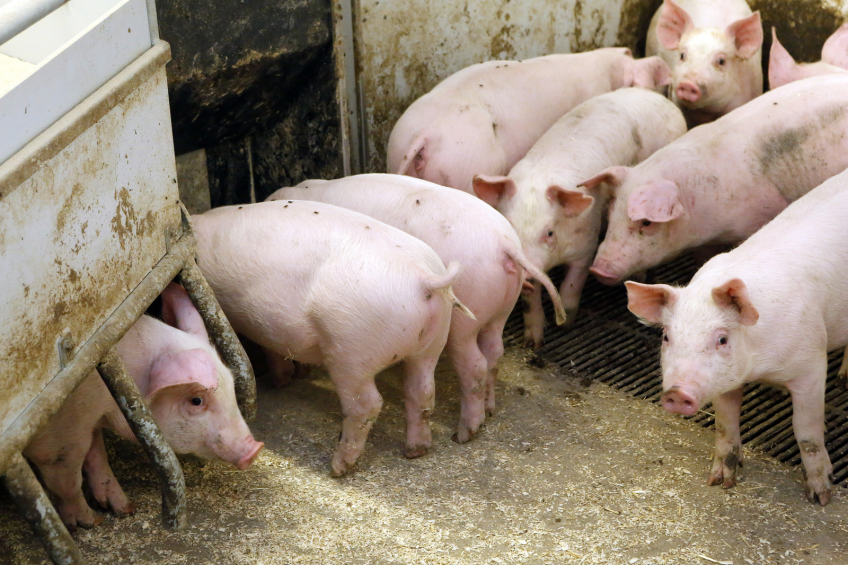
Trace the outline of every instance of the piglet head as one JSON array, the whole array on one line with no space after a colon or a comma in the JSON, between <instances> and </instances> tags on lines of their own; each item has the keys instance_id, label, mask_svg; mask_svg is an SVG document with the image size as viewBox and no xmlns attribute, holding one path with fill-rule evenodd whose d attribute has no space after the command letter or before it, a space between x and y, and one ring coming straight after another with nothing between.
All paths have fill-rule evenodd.
<instances>
[{"instance_id":1,"label":"piglet head","mask_svg":"<svg viewBox=\"0 0 848 565\"><path fill-rule=\"evenodd\" d=\"M751 301L745 284L739 279L731 279L718 286L696 280L690 287L680 289L664 285L646 285L627 281L628 308L645 323L663 326L661 363L663 374L663 393L661 398L664 408L670 412L692 416L706 402L743 384L751 371L751 352L747 328L757 323L759 315Z\"/></svg>"},{"instance_id":2,"label":"piglet head","mask_svg":"<svg viewBox=\"0 0 848 565\"><path fill-rule=\"evenodd\" d=\"M191 453L205 458L225 460L242 470L248 468L264 444L254 440L237 406L232 373L222 362L209 342L202 319L183 288L172 283L162 294L164 320L182 331L176 331L169 348L156 358L151 367L147 387L144 393L154 417L170 445L178 453Z\"/></svg>"},{"instance_id":3,"label":"piglet head","mask_svg":"<svg viewBox=\"0 0 848 565\"><path fill-rule=\"evenodd\" d=\"M677 186L673 181L659 177L639 180L631 168L613 167L584 182L584 186L590 187L603 183L610 187L613 195L610 199L608 225L606 237L599 247L591 271L603 284L617 284L631 274L657 265L687 248L688 240L679 228L686 218L686 212Z\"/></svg>"},{"instance_id":4,"label":"piglet head","mask_svg":"<svg viewBox=\"0 0 848 565\"><path fill-rule=\"evenodd\" d=\"M226 461L241 469L248 468L264 444L254 440L237 407L232 378L227 368L206 347L164 353L153 363L146 397L154 418L174 451L178 453L192 453L201 457Z\"/></svg>"},{"instance_id":5,"label":"piglet head","mask_svg":"<svg viewBox=\"0 0 848 565\"><path fill-rule=\"evenodd\" d=\"M689 14L673 0L665 0L661 9L656 32L659 40L666 49L674 52L676 59L674 67L671 90L677 103L686 109L710 111L720 115L733 108L729 106L739 99L750 80L745 75L746 62L760 53L763 40L762 26L758 12L734 22L724 29L695 27Z\"/></svg>"}]
</instances>

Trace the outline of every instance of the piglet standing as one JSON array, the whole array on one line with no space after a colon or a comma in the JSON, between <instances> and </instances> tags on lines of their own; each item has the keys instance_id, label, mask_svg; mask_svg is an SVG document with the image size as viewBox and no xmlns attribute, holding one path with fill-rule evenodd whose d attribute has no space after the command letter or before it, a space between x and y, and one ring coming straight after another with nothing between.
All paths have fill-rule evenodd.
<instances>
[{"instance_id":1,"label":"piglet standing","mask_svg":"<svg viewBox=\"0 0 848 565\"><path fill-rule=\"evenodd\" d=\"M479 175L474 178L474 190L481 199L498 209L515 229L525 253L536 268L545 272L559 265L569 265L568 272L560 287L560 291L569 322L573 321L578 309L581 293L596 251L605 209L609 194L598 185L590 189L578 185L585 179L612 165L634 165L686 132L686 123L679 109L660 94L641 88L625 88L593 98L579 105L557 121L510 172L507 176L498 177ZM528 299L530 306L524 313L525 341L538 349L544 342L544 313L542 309L540 286L538 282Z\"/></svg>"},{"instance_id":2,"label":"piglet standing","mask_svg":"<svg viewBox=\"0 0 848 565\"><path fill-rule=\"evenodd\" d=\"M733 251L714 257L698 271L688 286L683 288L627 282L629 309L650 324L662 324L663 405L668 411L692 416L708 400L713 400L716 423L716 453L707 484L731 487L736 483L737 466L741 461L740 413L745 382L762 381L786 387L792 395L793 425L805 471L807 499L826 505L831 497L832 468L824 441L824 410L827 352L848 345L848 172L843 172L804 196Z\"/></svg>"},{"instance_id":3,"label":"piglet standing","mask_svg":"<svg viewBox=\"0 0 848 565\"><path fill-rule=\"evenodd\" d=\"M162 293L164 317L173 327L143 315L127 332L117 345L118 354L141 392L165 438L176 453L190 453L206 458L226 461L243 470L249 467L264 444L255 441L238 409L232 375L210 343L202 319L182 287L172 283ZM90 508L81 491L84 470L95 499L103 507L120 514L133 513L134 507L122 490L109 465L103 439L102 428L109 428L126 439L135 441L135 437L123 415L99 375L93 371L77 388L23 452L38 468L46 487L58 496L57 511L68 528L91 527L104 520Z\"/></svg>"},{"instance_id":4,"label":"piglet standing","mask_svg":"<svg viewBox=\"0 0 848 565\"><path fill-rule=\"evenodd\" d=\"M669 68L657 57L635 60L627 48L605 48L585 53L552 55L521 61L491 61L471 66L448 77L431 91L414 102L404 113L393 128L388 145L388 172L408 175L472 193L472 180L475 174L505 175L557 119L580 103L592 97L627 86L639 86L656 89L669 83Z\"/></svg>"},{"instance_id":5,"label":"piglet standing","mask_svg":"<svg viewBox=\"0 0 848 565\"><path fill-rule=\"evenodd\" d=\"M407 422L406 457L421 457L432 444L429 420L434 404L434 369L447 339L453 306L458 305L473 317L457 300L451 288L462 269L457 262L446 269L436 253L420 240L365 215L318 202L276 201L242 206L220 207L193 218L197 236L200 267L235 330L265 348L272 369L285 366L284 359L325 366L340 398L344 419L338 446L332 460L332 474L339 477L350 471L364 448L367 435L383 404L374 382L375 374L392 365L403 362Z\"/></svg>"},{"instance_id":6,"label":"piglet standing","mask_svg":"<svg viewBox=\"0 0 848 565\"><path fill-rule=\"evenodd\" d=\"M283 188L270 195L268 200L311 200L339 206L365 214L402 230L429 245L446 264L455 261L463 264L463 271L453 286L456 296L475 314L475 320L457 311L452 317L446 348L459 378L462 397L460 420L456 436L457 442L464 443L474 436L486 417L494 412L497 363L503 353L503 328L518 298L526 272L547 288L557 308L558 319L564 323L565 317L555 287L544 273L535 268L525 257L515 232L503 216L473 196L422 180L399 175L371 174L354 176L331 181L306 181L293 188Z\"/></svg>"},{"instance_id":7,"label":"piglet standing","mask_svg":"<svg viewBox=\"0 0 848 565\"><path fill-rule=\"evenodd\" d=\"M589 188L604 181L615 190L615 197L610 207L606 237L600 245L591 270L602 283L615 284L628 276L672 259L687 250L705 246L738 244L755 232L792 202L848 166L848 76L839 74L804 79L769 92L712 123L694 128L635 167L612 167L583 183Z\"/></svg>"},{"instance_id":8,"label":"piglet standing","mask_svg":"<svg viewBox=\"0 0 848 565\"><path fill-rule=\"evenodd\" d=\"M825 43L822 49L822 61L829 64L848 70L848 22L840 26L828 39Z\"/></svg>"},{"instance_id":9,"label":"piglet standing","mask_svg":"<svg viewBox=\"0 0 848 565\"><path fill-rule=\"evenodd\" d=\"M648 32L646 47L646 55L659 55L672 70L673 76L669 94L673 101L681 107L690 126L711 121L750 101L763 93L763 77L761 68L763 33L759 12L752 13L745 0L665 0L652 19Z\"/></svg>"},{"instance_id":10,"label":"piglet standing","mask_svg":"<svg viewBox=\"0 0 848 565\"><path fill-rule=\"evenodd\" d=\"M848 70L822 61L811 63L797 63L788 51L778 41L775 28L772 28L773 41L771 46L768 71L769 87L773 89L798 80L826 74L848 74Z\"/></svg>"}]
</instances>

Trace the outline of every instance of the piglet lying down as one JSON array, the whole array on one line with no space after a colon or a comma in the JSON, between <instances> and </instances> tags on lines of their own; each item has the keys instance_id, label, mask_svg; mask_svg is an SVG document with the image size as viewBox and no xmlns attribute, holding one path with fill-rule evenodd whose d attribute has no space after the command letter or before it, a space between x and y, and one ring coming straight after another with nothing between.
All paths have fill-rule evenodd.
<instances>
[{"instance_id":1,"label":"piglet lying down","mask_svg":"<svg viewBox=\"0 0 848 565\"><path fill-rule=\"evenodd\" d=\"M162 292L164 317L177 326L173 327L148 316L142 316L127 332L117 345L117 352L138 387L163 435L176 453L190 453L206 458L226 461L243 470L249 467L264 444L255 441L237 407L232 375L210 343L202 319L183 288L173 283ZM100 376L94 370L77 388L24 451L24 455L36 465L47 488L57 496L57 511L68 528L90 527L104 520L90 508L82 493L82 478L84 470L95 499L103 507L120 514L133 513L134 507L122 490L109 465L103 439L102 428L108 428L125 438L135 442L135 436Z\"/></svg>"}]
</instances>

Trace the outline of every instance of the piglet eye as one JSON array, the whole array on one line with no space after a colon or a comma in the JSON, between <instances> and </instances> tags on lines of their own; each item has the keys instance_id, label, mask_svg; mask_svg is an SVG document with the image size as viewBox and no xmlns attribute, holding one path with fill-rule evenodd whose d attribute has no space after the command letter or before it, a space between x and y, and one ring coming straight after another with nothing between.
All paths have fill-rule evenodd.
<instances>
[{"instance_id":1,"label":"piglet eye","mask_svg":"<svg viewBox=\"0 0 848 565\"><path fill-rule=\"evenodd\" d=\"M724 66L726 61L725 60L723 57L720 57L718 60L718 65L720 66Z\"/></svg>"},{"instance_id":2,"label":"piglet eye","mask_svg":"<svg viewBox=\"0 0 848 565\"><path fill-rule=\"evenodd\" d=\"M727 336L721 336L720 338L719 336L718 343L720 345L725 345L728 343L728 339Z\"/></svg>"},{"instance_id":3,"label":"piglet eye","mask_svg":"<svg viewBox=\"0 0 848 565\"><path fill-rule=\"evenodd\" d=\"M552 230L549 230L547 233L547 237L553 237L554 234Z\"/></svg>"},{"instance_id":4,"label":"piglet eye","mask_svg":"<svg viewBox=\"0 0 848 565\"><path fill-rule=\"evenodd\" d=\"M680 55L680 61L685 61L685 53L681 52Z\"/></svg>"},{"instance_id":5,"label":"piglet eye","mask_svg":"<svg viewBox=\"0 0 848 565\"><path fill-rule=\"evenodd\" d=\"M663 334L662 338L663 342L664 342L668 343L669 341L668 336L665 334Z\"/></svg>"},{"instance_id":6,"label":"piglet eye","mask_svg":"<svg viewBox=\"0 0 848 565\"><path fill-rule=\"evenodd\" d=\"M191 400L192 405L197 406L201 406L203 403L203 398L201 397L192 397Z\"/></svg>"},{"instance_id":7,"label":"piglet eye","mask_svg":"<svg viewBox=\"0 0 848 565\"><path fill-rule=\"evenodd\" d=\"M649 220L643 220L642 222L642 226L647 227L651 225L653 223Z\"/></svg>"}]
</instances>

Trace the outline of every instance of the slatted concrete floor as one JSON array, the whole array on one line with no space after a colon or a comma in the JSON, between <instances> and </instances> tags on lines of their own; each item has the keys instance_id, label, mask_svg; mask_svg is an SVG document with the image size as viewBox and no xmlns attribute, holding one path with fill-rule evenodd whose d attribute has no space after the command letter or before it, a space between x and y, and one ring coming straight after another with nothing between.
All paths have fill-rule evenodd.
<instances>
[{"instance_id":1,"label":"slatted concrete floor","mask_svg":"<svg viewBox=\"0 0 848 565\"><path fill-rule=\"evenodd\" d=\"M574 325L565 331L552 325L553 315L550 302L545 299L545 312L550 325L546 328L546 343L537 354L547 361L555 363L569 372L607 384L639 398L658 404L661 391L661 374L659 364L661 329L643 326L627 309L626 291L623 286L606 287L591 278L584 291L580 313ZM746 385L741 422L743 443L750 449L757 449L792 465L799 465L801 460L792 429L792 409L790 396L786 391L764 385ZM826 396L826 443L833 464L836 483L848 487L848 385L836 377L842 358L842 350L829 354ZM696 272L694 261L688 256L653 271L651 282L685 285ZM505 328L505 340L508 345L518 345L523 341L523 324L519 306ZM712 427L714 421L709 404L691 420L705 427ZM557 284L562 280L562 270L555 270L551 276Z\"/></svg>"}]
</instances>

